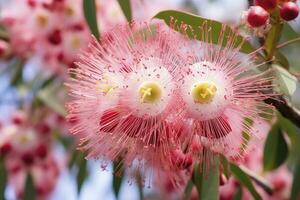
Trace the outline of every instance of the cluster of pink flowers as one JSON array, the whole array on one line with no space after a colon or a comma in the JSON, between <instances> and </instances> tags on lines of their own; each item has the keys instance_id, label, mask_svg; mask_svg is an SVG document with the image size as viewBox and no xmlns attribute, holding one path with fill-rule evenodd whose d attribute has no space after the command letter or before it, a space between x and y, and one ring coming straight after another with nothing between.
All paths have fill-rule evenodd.
<instances>
[{"instance_id":1,"label":"cluster of pink flowers","mask_svg":"<svg viewBox=\"0 0 300 200\"><path fill-rule=\"evenodd\" d=\"M0 23L7 29L9 36L9 41L14 54L18 55L23 58L30 58L37 55L42 61L42 65L48 66L42 68L54 73L59 74L63 76L66 75L67 68L72 67L78 53L80 49L85 48L91 39L90 34L83 15L82 6L82 0L14 0L5 4L1 10ZM126 20L116 0L110 0L105 2L105 6L100 1L96 1L97 5L97 14L99 25L101 31L106 30L118 23L124 23ZM154 8L158 9L163 8L166 3L159 5L159 2L143 2L136 0L131 2L133 7L144 12L134 12L134 19L141 20L150 19L156 10ZM5 57L9 50L7 42L1 41L0 46L0 57Z\"/></svg>"},{"instance_id":2,"label":"cluster of pink flowers","mask_svg":"<svg viewBox=\"0 0 300 200\"><path fill-rule=\"evenodd\" d=\"M79 49L85 47L89 40L90 36L86 25L84 19L81 6L81 0L14 0L15 1L8 2L2 10L1 17L1 22L6 28L9 34L10 43L15 54L16 54L24 58L29 58L35 55L40 56L44 64L48 66L48 70L57 73L62 73L66 72L66 67L71 66Z\"/></svg>"},{"instance_id":3,"label":"cluster of pink flowers","mask_svg":"<svg viewBox=\"0 0 300 200\"><path fill-rule=\"evenodd\" d=\"M50 125L46 122L36 121L30 120L26 114L21 110L13 115L9 123L3 123L0 129L0 155L4 160L9 182L14 189L18 199L23 199L25 184L28 174L32 176L34 185L38 199L44 199L48 197L54 189L59 175L61 166L52 151L52 138Z\"/></svg>"},{"instance_id":4,"label":"cluster of pink flowers","mask_svg":"<svg viewBox=\"0 0 300 200\"><path fill-rule=\"evenodd\" d=\"M239 51L243 43L238 40L236 33L226 34L224 25L221 31L218 45L211 44L210 31L214 31L205 22L202 26L204 42L189 39L159 24L136 23L131 25L117 26L101 38L101 45L95 40L89 46L88 50L82 54L76 68L70 70L70 74L73 78L67 85L73 99L67 106L69 114L68 118L75 123L70 129L80 140L82 149L90 152L88 157L103 158L103 168L107 165L108 160L116 160L122 158L126 167L137 167L153 175L153 168L157 173L161 171L175 177L179 176L182 170L189 171L194 162L203 161L210 164L211 158L207 151L225 154L230 160L237 161L243 157L247 149L248 138L256 138L259 131L251 126L251 120L261 118L265 108L272 108L262 102L265 98L270 98L274 95L270 90L273 78L269 71L258 71L259 67L266 63L256 63L257 51L246 55L240 55ZM184 32L188 26L182 25Z\"/></svg>"}]
</instances>

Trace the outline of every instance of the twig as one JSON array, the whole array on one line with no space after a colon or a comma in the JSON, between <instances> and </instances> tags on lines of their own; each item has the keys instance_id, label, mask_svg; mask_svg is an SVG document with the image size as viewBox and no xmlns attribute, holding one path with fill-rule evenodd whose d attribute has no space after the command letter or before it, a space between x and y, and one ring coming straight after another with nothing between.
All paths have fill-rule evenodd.
<instances>
[{"instance_id":1,"label":"twig","mask_svg":"<svg viewBox=\"0 0 300 200\"><path fill-rule=\"evenodd\" d=\"M298 38L295 38L291 40L284 42L283 43L278 45L277 48L279 48L277 49L282 48L296 42L300 41L300 37L296 37Z\"/></svg>"},{"instance_id":2,"label":"twig","mask_svg":"<svg viewBox=\"0 0 300 200\"><path fill-rule=\"evenodd\" d=\"M300 112L292 107L282 96L278 96L277 99L271 98L266 99L265 102L266 103L272 105L280 112L282 116L288 119L292 122L298 127L300 128Z\"/></svg>"},{"instance_id":3,"label":"twig","mask_svg":"<svg viewBox=\"0 0 300 200\"><path fill-rule=\"evenodd\" d=\"M272 187L269 184L264 178L258 175L247 168L243 166L239 166L241 170L243 170L251 179L265 191L270 195L272 195L273 191Z\"/></svg>"}]
</instances>

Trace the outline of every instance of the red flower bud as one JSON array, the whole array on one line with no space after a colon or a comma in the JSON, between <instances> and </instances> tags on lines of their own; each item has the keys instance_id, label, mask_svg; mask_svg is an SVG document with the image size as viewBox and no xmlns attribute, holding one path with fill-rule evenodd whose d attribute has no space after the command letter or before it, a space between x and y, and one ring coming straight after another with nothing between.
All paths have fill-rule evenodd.
<instances>
[{"instance_id":1,"label":"red flower bud","mask_svg":"<svg viewBox=\"0 0 300 200\"><path fill-rule=\"evenodd\" d=\"M266 24L269 17L269 13L261 7L259 6L253 6L248 10L247 21L250 26L254 27L254 28L262 26Z\"/></svg>"},{"instance_id":2,"label":"red flower bud","mask_svg":"<svg viewBox=\"0 0 300 200\"><path fill-rule=\"evenodd\" d=\"M11 143L7 142L3 144L0 148L0 155L6 156L4 155L6 155L12 150L12 146Z\"/></svg>"},{"instance_id":3,"label":"red flower bud","mask_svg":"<svg viewBox=\"0 0 300 200\"><path fill-rule=\"evenodd\" d=\"M8 42L3 40L0 40L0 58L6 58L10 56L12 52L11 49L11 48Z\"/></svg>"},{"instance_id":4,"label":"red flower bud","mask_svg":"<svg viewBox=\"0 0 300 200\"><path fill-rule=\"evenodd\" d=\"M281 8L280 9L280 14L281 18L287 21L289 21L293 20L297 17L299 13L299 9L296 3L292 2L285 2L287 3L283 3Z\"/></svg>"},{"instance_id":5,"label":"red flower bud","mask_svg":"<svg viewBox=\"0 0 300 200\"><path fill-rule=\"evenodd\" d=\"M44 136L44 135L48 135L49 134L51 130L49 126L47 124L43 123L40 123L36 125L35 128L38 133Z\"/></svg>"},{"instance_id":6,"label":"red flower bud","mask_svg":"<svg viewBox=\"0 0 300 200\"><path fill-rule=\"evenodd\" d=\"M24 164L29 166L33 164L34 162L34 157L32 153L28 152L24 153L21 157L21 158Z\"/></svg>"},{"instance_id":7,"label":"red flower bud","mask_svg":"<svg viewBox=\"0 0 300 200\"><path fill-rule=\"evenodd\" d=\"M57 29L56 29L48 36L48 40L51 44L55 45L59 45L62 41L61 31Z\"/></svg>"},{"instance_id":8,"label":"red flower bud","mask_svg":"<svg viewBox=\"0 0 300 200\"><path fill-rule=\"evenodd\" d=\"M35 151L37 156L42 159L46 157L48 153L48 149L46 145L45 144L42 144L38 145Z\"/></svg>"},{"instance_id":9,"label":"red flower bud","mask_svg":"<svg viewBox=\"0 0 300 200\"><path fill-rule=\"evenodd\" d=\"M266 10L274 9L275 8L277 4L277 0L255 0L254 3L255 6L259 6L265 9Z\"/></svg>"}]
</instances>

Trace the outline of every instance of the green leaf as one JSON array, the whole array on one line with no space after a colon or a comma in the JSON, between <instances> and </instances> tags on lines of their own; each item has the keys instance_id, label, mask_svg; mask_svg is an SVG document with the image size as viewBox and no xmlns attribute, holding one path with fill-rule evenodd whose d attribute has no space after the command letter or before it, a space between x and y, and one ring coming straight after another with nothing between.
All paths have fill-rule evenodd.
<instances>
[{"instance_id":1,"label":"green leaf","mask_svg":"<svg viewBox=\"0 0 300 200\"><path fill-rule=\"evenodd\" d=\"M56 112L63 116L67 115L64 107L64 103L59 101L56 95L62 86L60 84L54 83L56 84L51 84L46 87L38 92L36 97L46 105L52 109Z\"/></svg>"},{"instance_id":2,"label":"green leaf","mask_svg":"<svg viewBox=\"0 0 300 200\"><path fill-rule=\"evenodd\" d=\"M233 198L233 200L242 200L242 193L243 195L242 188L240 187L238 187L238 189L235 194Z\"/></svg>"},{"instance_id":3,"label":"green leaf","mask_svg":"<svg viewBox=\"0 0 300 200\"><path fill-rule=\"evenodd\" d=\"M117 199L118 199L119 192L124 178L124 170L122 160L120 157L118 160L113 163L113 169L115 173L113 177L113 182L112 182L114 193Z\"/></svg>"},{"instance_id":4,"label":"green leaf","mask_svg":"<svg viewBox=\"0 0 300 200\"><path fill-rule=\"evenodd\" d=\"M10 82L12 86L18 86L22 83L23 79L23 69L24 61L20 59L16 59L16 60L13 67L14 69L12 76L11 82Z\"/></svg>"},{"instance_id":5,"label":"green leaf","mask_svg":"<svg viewBox=\"0 0 300 200\"><path fill-rule=\"evenodd\" d=\"M223 174L227 177L225 178L229 178L230 176L230 168L229 163L227 159L224 155L220 155L220 159L223 170Z\"/></svg>"},{"instance_id":6,"label":"green leaf","mask_svg":"<svg viewBox=\"0 0 300 200\"><path fill-rule=\"evenodd\" d=\"M96 5L95 0L83 0L83 9L85 18L91 32L95 37L99 42L100 36L100 35L97 22L96 7Z\"/></svg>"},{"instance_id":7,"label":"green leaf","mask_svg":"<svg viewBox=\"0 0 300 200\"><path fill-rule=\"evenodd\" d=\"M77 188L78 194L80 193L82 186L84 182L88 176L87 164L87 160L84 157L86 156L83 154L79 154L81 155L78 163L78 173L76 178L77 182Z\"/></svg>"},{"instance_id":8,"label":"green leaf","mask_svg":"<svg viewBox=\"0 0 300 200\"><path fill-rule=\"evenodd\" d=\"M279 51L277 50L275 53L275 58L274 63L277 63L286 69L289 69L289 62L285 55L284 55Z\"/></svg>"},{"instance_id":9,"label":"green leaf","mask_svg":"<svg viewBox=\"0 0 300 200\"><path fill-rule=\"evenodd\" d=\"M218 200L219 198L219 157L217 156L213 156L211 161L213 164L213 170L211 169L207 169L205 165L207 165L207 163L203 163L201 168L200 170L199 164L195 167L193 176L193 180L194 184L196 187L201 200Z\"/></svg>"},{"instance_id":10,"label":"green leaf","mask_svg":"<svg viewBox=\"0 0 300 200\"><path fill-rule=\"evenodd\" d=\"M132 15L131 4L130 0L118 0L118 2L128 22L131 22L132 20Z\"/></svg>"},{"instance_id":11,"label":"green leaf","mask_svg":"<svg viewBox=\"0 0 300 200\"><path fill-rule=\"evenodd\" d=\"M242 170L237 166L233 164L230 164L230 168L232 173L236 179L237 179L239 183L246 187L251 194L255 200L262 200L261 196L259 194L254 187L248 175Z\"/></svg>"},{"instance_id":12,"label":"green leaf","mask_svg":"<svg viewBox=\"0 0 300 200\"><path fill-rule=\"evenodd\" d=\"M278 124L275 124L269 134L266 140L264 148L263 162L264 168L265 171L269 171L273 170L277 168L282 164L284 163L288 156L288 146L280 128Z\"/></svg>"},{"instance_id":13,"label":"green leaf","mask_svg":"<svg viewBox=\"0 0 300 200\"><path fill-rule=\"evenodd\" d=\"M199 27L207 23L208 27L212 27L211 36L211 42L215 44L221 43L224 47L230 39L227 36L231 35L234 31L231 27L220 22L214 20L208 19L195 15L188 13L172 10L168 10L164 11L161 11L152 18L156 18L164 20L166 24L172 28L177 31L182 32L181 23L189 25L193 29L187 28L186 34L191 38L195 38L203 41L203 37L201 37L203 33L202 29ZM246 53L254 52L255 48L239 34L236 39L235 46L239 45L244 39L244 43L239 51ZM222 31L224 27L224 35L223 40L224 41L220 42L220 36Z\"/></svg>"},{"instance_id":14,"label":"green leaf","mask_svg":"<svg viewBox=\"0 0 300 200\"><path fill-rule=\"evenodd\" d=\"M193 186L193 181L191 180L190 179L186 186L184 191L184 195L183 200L190 200L191 193L194 185Z\"/></svg>"},{"instance_id":15,"label":"green leaf","mask_svg":"<svg viewBox=\"0 0 300 200\"><path fill-rule=\"evenodd\" d=\"M296 200L300 198L300 161L298 161L295 167L293 175L293 180L291 192L290 200Z\"/></svg>"},{"instance_id":16,"label":"green leaf","mask_svg":"<svg viewBox=\"0 0 300 200\"><path fill-rule=\"evenodd\" d=\"M297 78L291 74L287 70L282 67L278 65L273 65L274 68L276 72L276 75L277 79L281 92L285 94L286 96L291 97L296 90L297 86Z\"/></svg>"},{"instance_id":17,"label":"green leaf","mask_svg":"<svg viewBox=\"0 0 300 200\"><path fill-rule=\"evenodd\" d=\"M7 174L5 166L5 161L3 157L4 156L0 156L0 200L5 200L5 192L7 180Z\"/></svg>"},{"instance_id":18,"label":"green leaf","mask_svg":"<svg viewBox=\"0 0 300 200\"><path fill-rule=\"evenodd\" d=\"M292 165L300 159L299 157L300 147L300 131L292 122L278 114L278 123L279 123L281 128L288 136L290 140L290 146L289 157L288 162L292 163Z\"/></svg>"},{"instance_id":19,"label":"green leaf","mask_svg":"<svg viewBox=\"0 0 300 200\"><path fill-rule=\"evenodd\" d=\"M35 190L34 181L32 175L29 173L28 173L25 184L24 195L24 200L34 200L36 199L36 195Z\"/></svg>"},{"instance_id":20,"label":"green leaf","mask_svg":"<svg viewBox=\"0 0 300 200\"><path fill-rule=\"evenodd\" d=\"M287 40L290 40L298 37L299 35L291 26L289 23L284 23L282 32L282 36Z\"/></svg>"}]
</instances>

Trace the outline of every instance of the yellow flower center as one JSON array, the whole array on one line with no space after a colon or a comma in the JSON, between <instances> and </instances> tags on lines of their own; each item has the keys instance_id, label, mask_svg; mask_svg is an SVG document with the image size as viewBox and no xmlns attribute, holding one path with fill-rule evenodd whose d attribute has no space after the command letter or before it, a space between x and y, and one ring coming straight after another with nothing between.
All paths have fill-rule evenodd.
<instances>
[{"instance_id":1,"label":"yellow flower center","mask_svg":"<svg viewBox=\"0 0 300 200\"><path fill-rule=\"evenodd\" d=\"M30 138L26 135L22 135L19 140L22 145L26 145L30 140Z\"/></svg>"},{"instance_id":2,"label":"yellow flower center","mask_svg":"<svg viewBox=\"0 0 300 200\"><path fill-rule=\"evenodd\" d=\"M102 93L106 94L113 90L113 87L112 86L108 84L102 83L99 81L98 81L96 86L97 90L101 91Z\"/></svg>"},{"instance_id":3,"label":"yellow flower center","mask_svg":"<svg viewBox=\"0 0 300 200\"><path fill-rule=\"evenodd\" d=\"M217 88L215 84L210 82L201 82L203 83L198 83L193 86L192 90L192 94L194 101L194 102L203 104L211 102L215 95L217 90Z\"/></svg>"},{"instance_id":4,"label":"yellow flower center","mask_svg":"<svg viewBox=\"0 0 300 200\"><path fill-rule=\"evenodd\" d=\"M71 41L71 48L77 50L75 49L79 49L81 46L81 41L79 37L74 36Z\"/></svg>"},{"instance_id":5,"label":"yellow flower center","mask_svg":"<svg viewBox=\"0 0 300 200\"><path fill-rule=\"evenodd\" d=\"M161 96L162 90L161 92L161 87L155 82L145 82L147 83L143 83L139 89L140 99L141 103L153 103L159 100Z\"/></svg>"},{"instance_id":6,"label":"yellow flower center","mask_svg":"<svg viewBox=\"0 0 300 200\"><path fill-rule=\"evenodd\" d=\"M74 11L73 7L69 6L66 6L64 10L65 14L70 17L74 15L75 13L75 9Z\"/></svg>"},{"instance_id":7,"label":"yellow flower center","mask_svg":"<svg viewBox=\"0 0 300 200\"><path fill-rule=\"evenodd\" d=\"M47 16L43 15L37 15L36 18L36 22L38 26L43 28L47 26L48 22L48 20Z\"/></svg>"}]
</instances>

